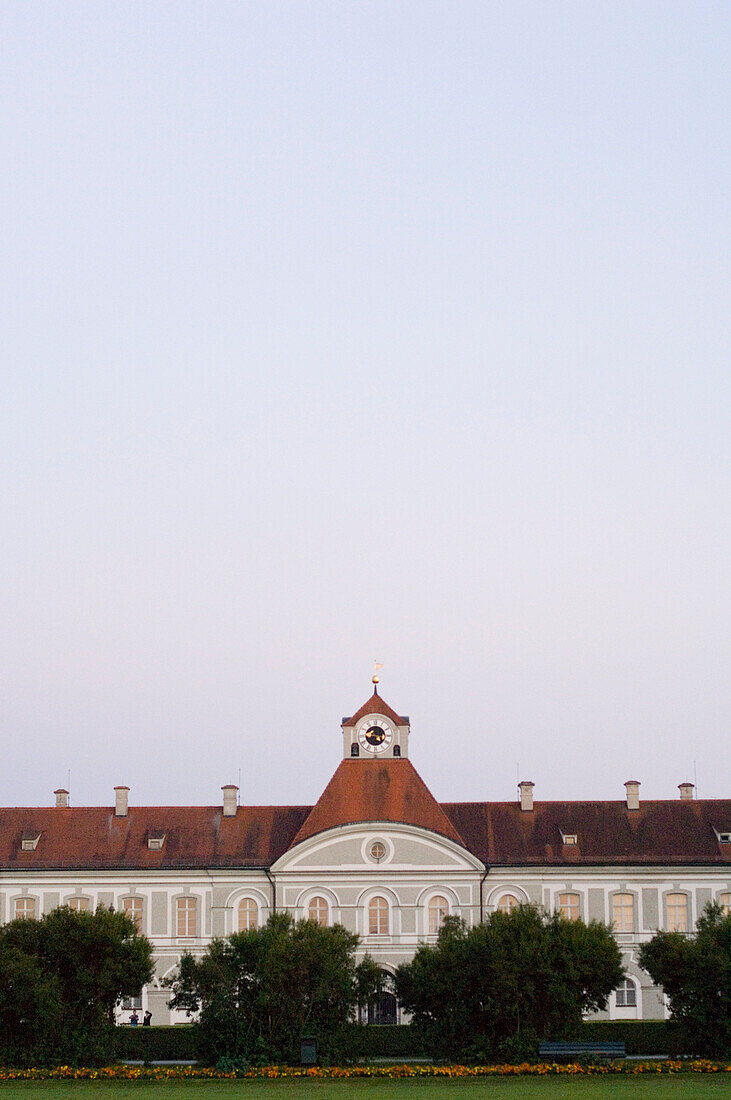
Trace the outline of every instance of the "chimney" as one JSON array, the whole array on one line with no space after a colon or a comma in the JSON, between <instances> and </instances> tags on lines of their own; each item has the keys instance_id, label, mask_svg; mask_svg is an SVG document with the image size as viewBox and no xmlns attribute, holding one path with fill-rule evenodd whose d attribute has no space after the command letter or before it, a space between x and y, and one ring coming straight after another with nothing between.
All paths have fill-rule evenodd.
<instances>
[{"instance_id":1,"label":"chimney","mask_svg":"<svg viewBox=\"0 0 731 1100\"><path fill-rule=\"evenodd\" d=\"M528 812L533 811L533 789L535 785L532 781L522 781L518 784L520 793L520 805L521 811Z\"/></svg>"},{"instance_id":2,"label":"chimney","mask_svg":"<svg viewBox=\"0 0 731 1100\"><path fill-rule=\"evenodd\" d=\"M115 793L115 816L122 817L127 816L128 812L128 793L130 788L122 785L114 787Z\"/></svg>"},{"instance_id":3,"label":"chimney","mask_svg":"<svg viewBox=\"0 0 731 1100\"><path fill-rule=\"evenodd\" d=\"M58 789L54 791L56 801L55 804L57 808L64 808L68 807L69 792L65 789Z\"/></svg>"},{"instance_id":4,"label":"chimney","mask_svg":"<svg viewBox=\"0 0 731 1100\"><path fill-rule=\"evenodd\" d=\"M689 782L686 782L679 784L680 796L680 800L693 800L694 794L694 784Z\"/></svg>"},{"instance_id":5,"label":"chimney","mask_svg":"<svg viewBox=\"0 0 731 1100\"><path fill-rule=\"evenodd\" d=\"M628 810L639 810L639 793L640 781L631 780L625 782L626 794L626 804Z\"/></svg>"},{"instance_id":6,"label":"chimney","mask_svg":"<svg viewBox=\"0 0 731 1100\"><path fill-rule=\"evenodd\" d=\"M239 789L237 785L229 784L222 786L223 796L223 816L236 816L237 810L237 795Z\"/></svg>"}]
</instances>

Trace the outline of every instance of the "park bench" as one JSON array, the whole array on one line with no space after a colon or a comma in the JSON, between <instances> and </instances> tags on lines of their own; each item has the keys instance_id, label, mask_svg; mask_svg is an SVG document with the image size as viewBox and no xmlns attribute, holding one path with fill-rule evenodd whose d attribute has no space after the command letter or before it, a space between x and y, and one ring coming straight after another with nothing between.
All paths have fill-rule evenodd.
<instances>
[{"instance_id":1,"label":"park bench","mask_svg":"<svg viewBox=\"0 0 731 1100\"><path fill-rule=\"evenodd\" d=\"M621 1042L591 1042L578 1041L574 1042L540 1042L539 1047L539 1057L554 1060L566 1060L578 1057L595 1056L612 1059L620 1059L625 1057L625 1044Z\"/></svg>"}]
</instances>

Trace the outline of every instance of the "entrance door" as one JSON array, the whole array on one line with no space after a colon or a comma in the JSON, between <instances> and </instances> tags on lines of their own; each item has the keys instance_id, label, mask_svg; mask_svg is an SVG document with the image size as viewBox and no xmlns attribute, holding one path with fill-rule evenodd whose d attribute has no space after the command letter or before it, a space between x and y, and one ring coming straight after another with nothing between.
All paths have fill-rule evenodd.
<instances>
[{"instance_id":1,"label":"entrance door","mask_svg":"<svg viewBox=\"0 0 731 1100\"><path fill-rule=\"evenodd\" d=\"M397 1000L393 993L386 991L382 991L377 997L374 1003L369 1006L368 1017L368 1023L378 1025L395 1025L397 1022Z\"/></svg>"}]
</instances>

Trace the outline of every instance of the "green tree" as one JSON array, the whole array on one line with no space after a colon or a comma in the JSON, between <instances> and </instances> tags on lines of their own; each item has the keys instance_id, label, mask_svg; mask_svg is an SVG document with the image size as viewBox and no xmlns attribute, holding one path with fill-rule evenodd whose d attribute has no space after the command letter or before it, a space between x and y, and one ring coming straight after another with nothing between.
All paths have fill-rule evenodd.
<instances>
[{"instance_id":1,"label":"green tree","mask_svg":"<svg viewBox=\"0 0 731 1100\"><path fill-rule=\"evenodd\" d=\"M605 1007L610 992L620 983L624 975L620 953L610 929L598 922L569 921L556 914L549 917L532 905L517 906L511 913L495 912L484 922L469 929L459 918L447 918L434 945L420 945L412 962L396 970L397 997L434 1049L445 1056L467 1056L515 1059L532 1055L539 1040L565 1036L579 1028L583 1013Z\"/></svg>"},{"instance_id":2,"label":"green tree","mask_svg":"<svg viewBox=\"0 0 731 1100\"><path fill-rule=\"evenodd\" d=\"M100 907L94 912L77 912L63 906L37 920L15 920L0 928L0 1016L4 1024L0 1041L0 1052L7 1061L51 1060L97 1062L107 1060L114 1052L114 1008L122 997L138 994L141 987L152 978L153 968L150 942L138 933L133 922L124 914Z\"/></svg>"},{"instance_id":3,"label":"green tree","mask_svg":"<svg viewBox=\"0 0 731 1100\"><path fill-rule=\"evenodd\" d=\"M182 957L177 975L170 984L173 991L171 1006L200 1014L201 1056L210 1061L223 1057L245 1061L299 1061L299 1043L302 1035L315 1035L326 1053L335 1051L342 1025L347 1021L360 997L371 996L374 969L369 961L356 968L355 955L358 938L340 926L324 927L312 921L295 921L288 914L275 914L264 927L215 940L198 960L187 954Z\"/></svg>"},{"instance_id":4,"label":"green tree","mask_svg":"<svg viewBox=\"0 0 731 1100\"><path fill-rule=\"evenodd\" d=\"M725 914L719 905L710 902L698 920L694 938L684 933L660 931L640 949L639 962L656 984L662 986L670 1004L671 1018L678 1028L678 1039L686 1053L716 1057L731 1056L731 914Z\"/></svg>"},{"instance_id":5,"label":"green tree","mask_svg":"<svg viewBox=\"0 0 731 1100\"><path fill-rule=\"evenodd\" d=\"M0 1063L18 1065L34 1062L42 1064L50 1060L59 1040L62 1021L61 1017L58 980L52 975L46 975L37 959L5 943L0 941Z\"/></svg>"}]
</instances>

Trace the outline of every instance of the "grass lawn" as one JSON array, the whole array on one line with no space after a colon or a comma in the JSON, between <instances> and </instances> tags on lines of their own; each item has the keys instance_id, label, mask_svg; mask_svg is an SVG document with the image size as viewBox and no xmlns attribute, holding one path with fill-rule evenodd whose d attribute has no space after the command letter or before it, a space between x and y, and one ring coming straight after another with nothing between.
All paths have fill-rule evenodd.
<instances>
[{"instance_id":1,"label":"grass lawn","mask_svg":"<svg viewBox=\"0 0 731 1100\"><path fill-rule=\"evenodd\" d=\"M9 1082L0 1084L0 1100L19 1100L38 1096L40 1100L176 1100L232 1100L407 1100L476 1100L483 1097L528 1100L605 1100L719 1100L731 1097L731 1074L643 1078L507 1078L454 1081L429 1080L415 1081L283 1081L123 1082L51 1081Z\"/></svg>"}]
</instances>

